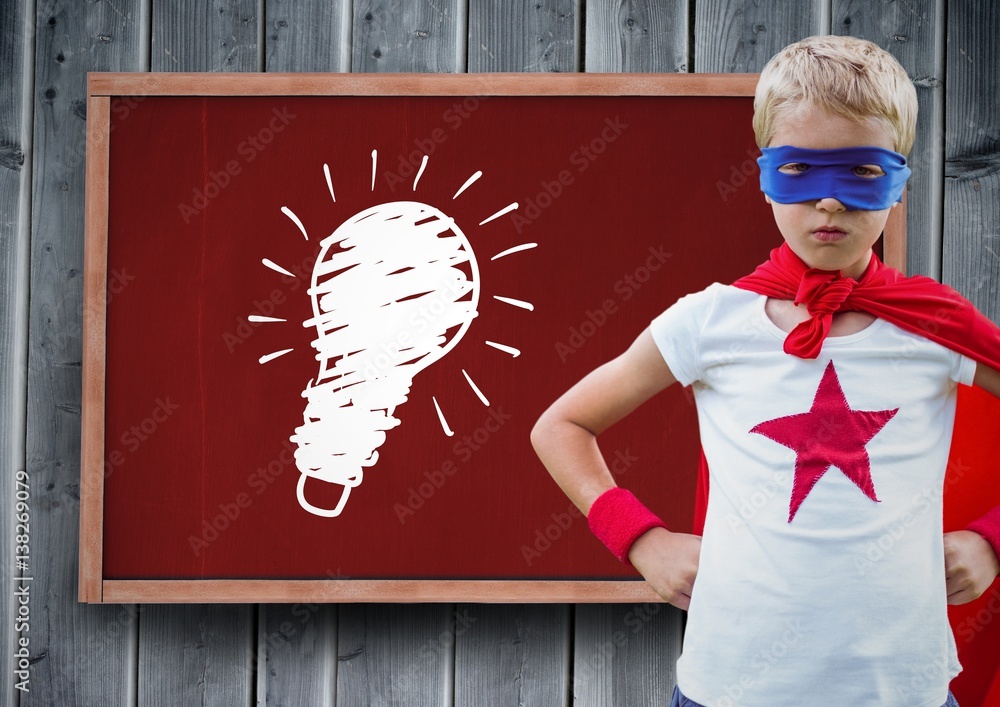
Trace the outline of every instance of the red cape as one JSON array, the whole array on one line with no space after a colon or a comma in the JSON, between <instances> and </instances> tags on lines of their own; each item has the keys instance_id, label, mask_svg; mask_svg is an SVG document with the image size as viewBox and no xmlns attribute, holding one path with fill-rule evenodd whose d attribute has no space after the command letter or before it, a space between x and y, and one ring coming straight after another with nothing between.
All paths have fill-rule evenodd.
<instances>
[{"instance_id":1,"label":"red cape","mask_svg":"<svg viewBox=\"0 0 1000 707\"><path fill-rule=\"evenodd\" d=\"M785 244L771 252L771 258L751 274L734 282L735 286L772 297L806 303L811 314L828 315L839 308L867 311L1000 371L1000 329L955 290L924 276L908 277L881 262L876 255L858 281L841 278L838 273L809 269ZM959 530L996 506L1000 497L995 491L1000 470L1000 435L996 434L1000 418L1000 401L979 388L960 386L954 431L945 480L944 530ZM954 633L963 670L950 686L962 707L1000 707L1000 578L979 599L964 605L949 607L949 617ZM818 316L797 326L785 341L785 352L807 358L815 358L829 329L830 316ZM708 466L703 452L700 459L693 533L702 534L709 491Z\"/></svg>"}]
</instances>

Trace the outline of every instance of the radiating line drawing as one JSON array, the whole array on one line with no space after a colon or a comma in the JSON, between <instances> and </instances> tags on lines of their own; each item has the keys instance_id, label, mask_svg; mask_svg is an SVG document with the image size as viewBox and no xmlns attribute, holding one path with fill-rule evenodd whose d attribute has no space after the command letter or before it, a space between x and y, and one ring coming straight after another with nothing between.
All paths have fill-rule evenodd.
<instances>
[{"instance_id":1,"label":"radiating line drawing","mask_svg":"<svg viewBox=\"0 0 1000 707\"><path fill-rule=\"evenodd\" d=\"M519 356L521 352L517 349L512 347L487 340L485 343L490 346L504 352L509 354L515 358Z\"/></svg>"},{"instance_id":2,"label":"radiating line drawing","mask_svg":"<svg viewBox=\"0 0 1000 707\"><path fill-rule=\"evenodd\" d=\"M450 428L445 418L438 402L435 396L431 397L441 425L446 436L450 437L454 435L454 432Z\"/></svg>"},{"instance_id":3,"label":"radiating line drawing","mask_svg":"<svg viewBox=\"0 0 1000 707\"><path fill-rule=\"evenodd\" d=\"M281 206L281 211L290 219L294 222L306 240L309 240L307 232L304 226L299 218L292 210L285 206Z\"/></svg>"},{"instance_id":4,"label":"radiating line drawing","mask_svg":"<svg viewBox=\"0 0 1000 707\"><path fill-rule=\"evenodd\" d=\"M365 470L375 465L388 431L401 423L394 411L406 402L415 376L445 356L463 339L478 311L480 296L480 267L469 239L453 219L434 206L416 201L391 201L367 208L344 220L333 233L321 240L309 287L312 314L302 325L316 330L311 344L320 367L301 392L306 401L302 423L289 438L297 446L295 458L299 476L296 493L300 507L316 516L335 517L342 513L353 489L361 485ZM340 486L340 496L333 508L323 508L307 501L306 484L309 478ZM445 437L454 435L436 396L430 396ZM489 408L490 401L464 368L461 373L480 402ZM309 241L306 227L290 207L280 209ZM479 222L480 227L518 208L515 201ZM325 181L333 202L337 204L329 163L322 163ZM492 260L538 246L527 242L497 253ZM281 323L287 320L254 313L247 318L254 323ZM482 171L475 171L455 193L453 200L482 177ZM515 358L522 352L508 345L485 341L488 345ZM494 295L498 300L523 309L534 310L529 302ZM289 348L260 356L259 364L270 362L294 350ZM296 277L286 269L264 257L262 264L276 273ZM371 150L371 189L375 189L378 152ZM429 160L425 154L412 184L415 192Z\"/></svg>"},{"instance_id":5,"label":"radiating line drawing","mask_svg":"<svg viewBox=\"0 0 1000 707\"><path fill-rule=\"evenodd\" d=\"M490 404L488 400L471 378L464 368L462 369L462 373L471 388L483 404L485 406L489 407Z\"/></svg>"},{"instance_id":6,"label":"radiating line drawing","mask_svg":"<svg viewBox=\"0 0 1000 707\"><path fill-rule=\"evenodd\" d=\"M427 165L428 160L428 156L424 155L420 166L415 176L413 184L413 191L416 191L418 183Z\"/></svg>"},{"instance_id":7,"label":"radiating line drawing","mask_svg":"<svg viewBox=\"0 0 1000 707\"><path fill-rule=\"evenodd\" d=\"M332 182L332 180L328 164L324 163L323 167L328 189L330 193L332 201L336 203L336 199Z\"/></svg>"},{"instance_id":8,"label":"radiating line drawing","mask_svg":"<svg viewBox=\"0 0 1000 707\"><path fill-rule=\"evenodd\" d=\"M265 266L277 272L291 277L295 277L295 275L284 268L276 264L270 260L265 258L261 261Z\"/></svg>"},{"instance_id":9,"label":"radiating line drawing","mask_svg":"<svg viewBox=\"0 0 1000 707\"><path fill-rule=\"evenodd\" d=\"M518 202L512 202L512 203L501 209L479 223L480 226L484 225L518 208Z\"/></svg>"},{"instance_id":10,"label":"radiating line drawing","mask_svg":"<svg viewBox=\"0 0 1000 707\"><path fill-rule=\"evenodd\" d=\"M482 176L483 172L480 170L477 171L467 179L454 195L452 198L454 200Z\"/></svg>"},{"instance_id":11,"label":"radiating line drawing","mask_svg":"<svg viewBox=\"0 0 1000 707\"><path fill-rule=\"evenodd\" d=\"M277 351L263 356L259 358L259 363L264 364L292 351L292 347L284 350Z\"/></svg>"},{"instance_id":12,"label":"radiating line drawing","mask_svg":"<svg viewBox=\"0 0 1000 707\"><path fill-rule=\"evenodd\" d=\"M494 299L529 311L533 311L534 307L532 303L512 298L496 295L494 295Z\"/></svg>"},{"instance_id":13,"label":"radiating line drawing","mask_svg":"<svg viewBox=\"0 0 1000 707\"><path fill-rule=\"evenodd\" d=\"M520 252L537 247L538 243L524 243L510 248L498 253L491 257L491 261L494 261L498 259L514 253Z\"/></svg>"}]
</instances>

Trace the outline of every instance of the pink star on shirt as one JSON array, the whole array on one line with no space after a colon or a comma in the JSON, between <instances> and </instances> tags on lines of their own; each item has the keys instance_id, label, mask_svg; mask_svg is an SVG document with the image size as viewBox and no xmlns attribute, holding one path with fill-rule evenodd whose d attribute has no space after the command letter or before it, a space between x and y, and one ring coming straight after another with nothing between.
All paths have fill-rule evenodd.
<instances>
[{"instance_id":1,"label":"pink star on shirt","mask_svg":"<svg viewBox=\"0 0 1000 707\"><path fill-rule=\"evenodd\" d=\"M818 481L832 465L837 467L872 500L878 502L871 475L870 462L866 445L896 413L898 409L874 411L851 410L841 386L832 360L831 360L825 370L809 412L777 418L757 424L750 431L767 437L796 451L796 459L788 522L792 521L802 503Z\"/></svg>"}]
</instances>

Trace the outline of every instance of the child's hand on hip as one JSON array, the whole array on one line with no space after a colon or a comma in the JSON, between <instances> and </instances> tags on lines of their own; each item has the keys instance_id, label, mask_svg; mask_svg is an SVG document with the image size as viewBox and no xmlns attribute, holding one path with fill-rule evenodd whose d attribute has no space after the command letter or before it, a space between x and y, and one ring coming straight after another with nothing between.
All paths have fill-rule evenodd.
<instances>
[{"instance_id":1,"label":"child's hand on hip","mask_svg":"<svg viewBox=\"0 0 1000 707\"><path fill-rule=\"evenodd\" d=\"M983 594L1000 572L1000 562L989 543L980 534L967 530L944 533L944 545L946 585L949 604L963 604L974 600Z\"/></svg>"},{"instance_id":2,"label":"child's hand on hip","mask_svg":"<svg viewBox=\"0 0 1000 707\"><path fill-rule=\"evenodd\" d=\"M673 533L660 526L646 532L633 544L629 552L629 561L643 576L651 587L667 602L684 610L688 610L691 594L698 568L701 541L701 537L682 533Z\"/></svg>"}]
</instances>

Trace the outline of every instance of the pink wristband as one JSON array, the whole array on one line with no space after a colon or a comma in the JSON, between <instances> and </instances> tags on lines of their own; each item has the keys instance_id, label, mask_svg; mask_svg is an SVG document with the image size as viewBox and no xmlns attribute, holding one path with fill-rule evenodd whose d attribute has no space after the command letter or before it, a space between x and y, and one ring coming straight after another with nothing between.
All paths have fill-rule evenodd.
<instances>
[{"instance_id":1,"label":"pink wristband","mask_svg":"<svg viewBox=\"0 0 1000 707\"><path fill-rule=\"evenodd\" d=\"M619 560L631 566L628 557L628 552L635 541L644 533L654 527L667 527L664 523L638 500L631 492L618 486L607 491L597 498L591 507L588 516L588 523L593 534L606 545Z\"/></svg>"},{"instance_id":2,"label":"pink wristband","mask_svg":"<svg viewBox=\"0 0 1000 707\"><path fill-rule=\"evenodd\" d=\"M966 529L980 534L991 546L1000 560L1000 506L997 506L975 521L967 526Z\"/></svg>"}]
</instances>

